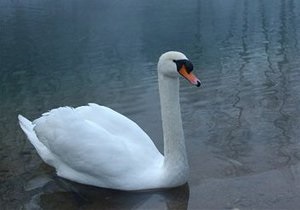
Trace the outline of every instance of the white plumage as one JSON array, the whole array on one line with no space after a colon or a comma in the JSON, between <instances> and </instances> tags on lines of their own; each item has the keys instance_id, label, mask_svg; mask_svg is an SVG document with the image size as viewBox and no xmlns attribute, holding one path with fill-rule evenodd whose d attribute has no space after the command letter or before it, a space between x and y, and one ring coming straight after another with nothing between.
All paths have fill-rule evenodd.
<instances>
[{"instance_id":1,"label":"white plumage","mask_svg":"<svg viewBox=\"0 0 300 210\"><path fill-rule=\"evenodd\" d=\"M181 121L178 91L179 84L178 77L173 77L174 72L178 74L177 67L173 60L187 59L182 53L176 52L169 52L161 55L158 66L158 71L162 109L163 124L165 148L165 157L159 152L150 138L135 122L109 108L95 104L91 104L75 108L67 107L62 107L51 110L32 122L31 122L19 114L19 122L21 127L43 160L48 164L55 168L59 176L84 184L108 188L127 190L135 190L159 188L172 187L183 184L187 181L188 169ZM173 122L170 128L170 120L179 122ZM169 110L163 110L165 106Z\"/></svg>"}]
</instances>

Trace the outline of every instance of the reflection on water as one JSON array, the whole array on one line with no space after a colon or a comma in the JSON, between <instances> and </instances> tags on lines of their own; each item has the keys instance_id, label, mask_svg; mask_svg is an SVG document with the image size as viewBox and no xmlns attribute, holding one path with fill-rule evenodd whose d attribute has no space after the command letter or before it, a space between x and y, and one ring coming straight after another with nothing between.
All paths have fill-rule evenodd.
<instances>
[{"instance_id":1,"label":"reflection on water","mask_svg":"<svg viewBox=\"0 0 300 210\"><path fill-rule=\"evenodd\" d=\"M293 0L222 0L154 1L94 1L66 0L62 1L42 0L0 0L0 202L5 209L35 208L52 209L95 209L99 208L148 209L152 207L164 209L239 208L271 208L294 209L300 205L300 181L299 177L300 151L299 137L300 133L300 89L299 56L300 2ZM68 105L75 106L93 102L109 106L135 120L150 136L161 151L163 147L156 73L156 62L161 53L170 49L183 51L192 60L203 85L202 89L190 88L186 81L182 81L181 96L183 120L191 171L189 186L166 191L135 193L128 193L89 187L66 181L55 176L54 171L43 163L18 127L16 115L20 112L32 120L51 108Z\"/></svg>"},{"instance_id":2,"label":"reflection on water","mask_svg":"<svg viewBox=\"0 0 300 210\"><path fill-rule=\"evenodd\" d=\"M188 184L178 188L156 191L134 192L128 192L104 189L82 185L64 180L56 177L49 179L41 184L40 178L32 181L31 185L42 188L42 191L30 189L32 194L29 200L25 203L25 207L29 209L39 208L46 209L97 209L101 208L108 209L181 209L187 209L189 196L189 189Z\"/></svg>"}]
</instances>

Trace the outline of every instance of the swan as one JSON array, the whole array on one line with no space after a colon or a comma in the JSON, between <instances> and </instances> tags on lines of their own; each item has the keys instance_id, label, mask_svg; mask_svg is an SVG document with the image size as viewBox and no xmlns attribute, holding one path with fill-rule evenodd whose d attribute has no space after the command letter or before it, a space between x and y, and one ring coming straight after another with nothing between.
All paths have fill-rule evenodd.
<instances>
[{"instance_id":1,"label":"swan","mask_svg":"<svg viewBox=\"0 0 300 210\"><path fill-rule=\"evenodd\" d=\"M61 107L51 110L32 122L21 115L18 116L20 126L43 161L55 168L58 176L80 183L99 187L123 190L141 190L176 187L187 183L189 168L186 151L179 101L179 75L184 76L191 84L200 87L200 80L192 73L193 65L182 52L170 51L161 55L157 64L158 74L158 80L164 141L164 157L158 150L150 138L136 123L119 113L107 107L98 105L93 103L75 108L69 107Z\"/></svg>"}]
</instances>

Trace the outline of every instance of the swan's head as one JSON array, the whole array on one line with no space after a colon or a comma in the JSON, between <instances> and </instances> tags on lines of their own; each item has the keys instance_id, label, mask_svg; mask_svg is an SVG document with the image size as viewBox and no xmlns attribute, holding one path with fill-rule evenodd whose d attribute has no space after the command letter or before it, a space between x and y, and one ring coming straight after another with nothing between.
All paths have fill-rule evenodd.
<instances>
[{"instance_id":1,"label":"swan's head","mask_svg":"<svg viewBox=\"0 0 300 210\"><path fill-rule=\"evenodd\" d=\"M168 77L174 78L178 78L180 75L187 79L190 83L199 87L201 84L200 80L192 73L193 69L193 65L189 60L183 53L174 51L170 51L161 55L159 59L158 66L158 73Z\"/></svg>"}]
</instances>

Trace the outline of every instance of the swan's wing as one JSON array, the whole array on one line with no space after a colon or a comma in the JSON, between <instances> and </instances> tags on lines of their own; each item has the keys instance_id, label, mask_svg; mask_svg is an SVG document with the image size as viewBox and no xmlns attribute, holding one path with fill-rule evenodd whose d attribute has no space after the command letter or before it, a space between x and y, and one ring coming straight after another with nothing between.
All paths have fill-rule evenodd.
<instances>
[{"instance_id":1,"label":"swan's wing","mask_svg":"<svg viewBox=\"0 0 300 210\"><path fill-rule=\"evenodd\" d=\"M116 136L120 136L137 145L150 149L157 151L157 150L153 142L150 138L136 123L125 116L107 107L98 105L93 103L89 103L89 105L85 106L77 107L75 110L85 119L95 123L99 126L103 128L108 132Z\"/></svg>"},{"instance_id":2,"label":"swan's wing","mask_svg":"<svg viewBox=\"0 0 300 210\"><path fill-rule=\"evenodd\" d=\"M102 179L121 176L129 172L134 174L135 172L146 170L147 167L161 162L162 156L157 150L155 151L144 144L136 144L136 141L132 141L120 135L115 135L94 122L83 118L81 114L76 110L69 107L65 107L52 110L40 118L34 121L35 126L34 129L39 139L57 158L60 163L55 166L58 171L61 165L66 165L76 171L85 174L95 177L101 177ZM142 141L145 139L138 139Z\"/></svg>"}]
</instances>

